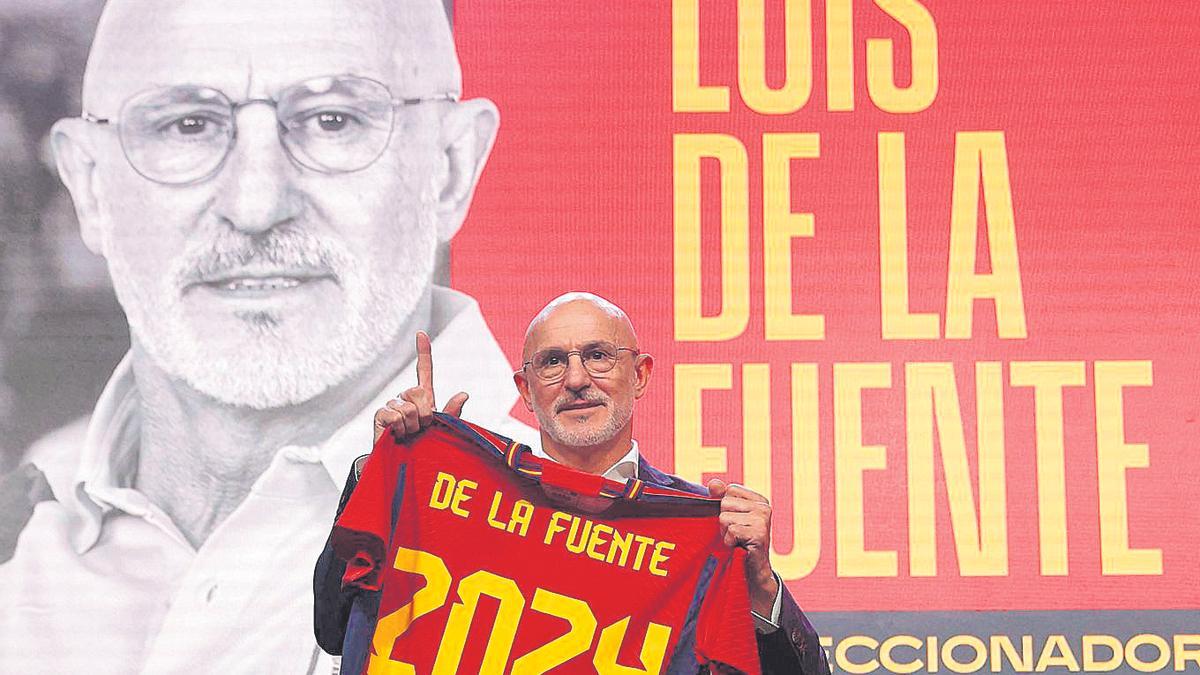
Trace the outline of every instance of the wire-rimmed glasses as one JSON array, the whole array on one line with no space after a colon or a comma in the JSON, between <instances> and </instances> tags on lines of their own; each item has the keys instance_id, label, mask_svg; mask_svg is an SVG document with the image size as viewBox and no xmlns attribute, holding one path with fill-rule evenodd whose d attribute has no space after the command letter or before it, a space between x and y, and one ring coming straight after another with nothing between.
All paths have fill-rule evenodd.
<instances>
[{"instance_id":1,"label":"wire-rimmed glasses","mask_svg":"<svg viewBox=\"0 0 1200 675\"><path fill-rule=\"evenodd\" d=\"M91 123L116 127L123 152L133 169L149 180L168 185L184 185L204 181L219 170L237 141L236 112L241 108L258 102L275 107L279 140L290 157L301 166L323 173L341 173L362 170L378 159L390 142L397 108L426 102L458 100L452 92L417 98L395 99L384 83L351 74L312 78L286 87L274 98L251 99L235 103L216 88L189 84L150 89L134 95L123 104L116 118L100 118L85 111L80 117Z\"/></svg>"},{"instance_id":2,"label":"wire-rimmed glasses","mask_svg":"<svg viewBox=\"0 0 1200 675\"><path fill-rule=\"evenodd\" d=\"M630 352L635 357L641 353L636 348L619 347L605 340L589 344L578 350L566 350L555 348L542 349L533 354L531 358L522 364L522 369L529 368L542 381L548 383L556 382L565 376L570 356L578 355L584 368L590 375L601 376L613 369L622 351Z\"/></svg>"}]
</instances>

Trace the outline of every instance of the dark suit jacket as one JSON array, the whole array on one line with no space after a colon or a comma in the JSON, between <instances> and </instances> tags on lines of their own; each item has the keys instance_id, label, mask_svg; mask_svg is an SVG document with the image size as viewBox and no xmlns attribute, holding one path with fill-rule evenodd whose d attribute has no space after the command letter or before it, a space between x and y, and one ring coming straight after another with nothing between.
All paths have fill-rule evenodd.
<instances>
[{"instance_id":1,"label":"dark suit jacket","mask_svg":"<svg viewBox=\"0 0 1200 675\"><path fill-rule=\"evenodd\" d=\"M830 672L823 649L819 645L819 637L785 586L783 593L779 630L769 634L757 634L758 651L764 675L825 675ZM314 578L315 613L314 628L318 644L329 654L340 654L356 591L343 591L340 584L346 565L333 554L331 542L327 540L326 545L317 562ZM655 469L643 459L639 458L639 478L647 482L696 494L707 495L706 489ZM344 508L357 483L366 456L359 458L351 469L339 502L338 515Z\"/></svg>"}]
</instances>

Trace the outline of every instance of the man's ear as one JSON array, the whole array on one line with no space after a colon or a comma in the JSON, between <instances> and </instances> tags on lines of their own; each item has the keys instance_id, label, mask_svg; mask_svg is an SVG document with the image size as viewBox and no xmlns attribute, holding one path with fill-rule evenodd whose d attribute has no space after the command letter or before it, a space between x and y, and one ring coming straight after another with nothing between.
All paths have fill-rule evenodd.
<instances>
[{"instance_id":1,"label":"man's ear","mask_svg":"<svg viewBox=\"0 0 1200 675\"><path fill-rule=\"evenodd\" d=\"M635 366L635 375L634 390L635 398L641 398L645 391L651 378L654 364L654 359L649 353L641 353L636 357Z\"/></svg>"},{"instance_id":2,"label":"man's ear","mask_svg":"<svg viewBox=\"0 0 1200 675\"><path fill-rule=\"evenodd\" d=\"M55 123L50 132L51 144L59 176L71 195L80 227L81 236L88 249L97 254L103 255L103 212L96 177L96 167L93 150L90 145L85 121L77 118L64 118Z\"/></svg>"},{"instance_id":3,"label":"man's ear","mask_svg":"<svg viewBox=\"0 0 1200 675\"><path fill-rule=\"evenodd\" d=\"M439 239L447 243L456 234L464 219L477 183L494 143L499 123L499 113L494 103L486 99L472 99L451 105L442 123L440 145L443 149L446 172L438 199Z\"/></svg>"},{"instance_id":4,"label":"man's ear","mask_svg":"<svg viewBox=\"0 0 1200 675\"><path fill-rule=\"evenodd\" d=\"M514 373L513 378L522 400L528 411L533 412L532 400L528 382L523 371L518 371Z\"/></svg>"}]
</instances>

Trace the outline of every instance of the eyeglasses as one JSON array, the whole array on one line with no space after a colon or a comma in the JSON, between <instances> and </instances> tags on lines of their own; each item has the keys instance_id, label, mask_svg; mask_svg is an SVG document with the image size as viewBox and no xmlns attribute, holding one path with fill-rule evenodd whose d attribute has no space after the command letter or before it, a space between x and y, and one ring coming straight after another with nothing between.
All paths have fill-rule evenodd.
<instances>
[{"instance_id":1,"label":"eyeglasses","mask_svg":"<svg viewBox=\"0 0 1200 675\"><path fill-rule=\"evenodd\" d=\"M587 345L583 349L568 351L554 348L537 351L530 359L522 364L522 369L531 367L534 374L541 380L547 383L553 383L563 378L566 372L570 356L578 355L585 370L593 376L603 375L613 369L622 351L627 351L636 357L640 352L636 349L616 346L608 342L598 342Z\"/></svg>"},{"instance_id":2,"label":"eyeglasses","mask_svg":"<svg viewBox=\"0 0 1200 675\"><path fill-rule=\"evenodd\" d=\"M148 90L130 97L122 106L117 118L100 118L85 111L80 117L91 123L116 126L127 162L143 177L162 184L183 185L204 181L219 170L237 140L236 111L257 102L275 107L280 142L294 162L321 173L342 173L362 170L376 161L390 142L396 109L425 102L458 100L454 93L443 93L421 98L395 99L383 83L357 76L337 75L310 79L287 87L274 98L251 99L235 103L217 89L195 85L182 85Z\"/></svg>"}]
</instances>

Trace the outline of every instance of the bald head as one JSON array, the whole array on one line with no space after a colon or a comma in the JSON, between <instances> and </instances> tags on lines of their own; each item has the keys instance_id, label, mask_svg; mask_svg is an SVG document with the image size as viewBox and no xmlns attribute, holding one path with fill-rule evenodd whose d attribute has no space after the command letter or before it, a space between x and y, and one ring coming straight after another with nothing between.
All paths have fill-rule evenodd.
<instances>
[{"instance_id":1,"label":"bald head","mask_svg":"<svg viewBox=\"0 0 1200 675\"><path fill-rule=\"evenodd\" d=\"M615 345L634 347L637 343L636 334L630 320L623 310L611 302L595 294L584 292L570 292L559 296L548 303L531 321L526 331L524 347L524 358L528 359L531 353L536 350L535 339L540 330L552 317L565 312L578 317L587 317L591 321L608 326ZM570 321L555 320L554 327Z\"/></svg>"},{"instance_id":2,"label":"bald head","mask_svg":"<svg viewBox=\"0 0 1200 675\"><path fill-rule=\"evenodd\" d=\"M445 11L439 0L136 0L109 0L99 23L86 70L83 95L84 109L101 116L115 116L122 101L147 88L180 84L198 84L222 90L233 99L266 97L296 81L327 75L352 74L382 81L395 96L405 98L461 92L461 76Z\"/></svg>"}]
</instances>

